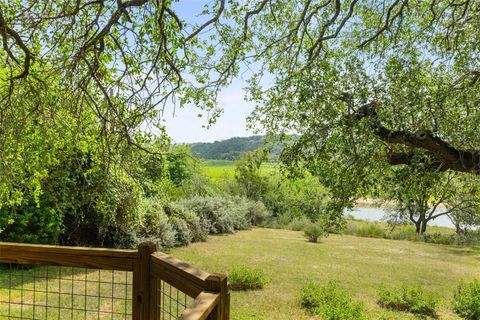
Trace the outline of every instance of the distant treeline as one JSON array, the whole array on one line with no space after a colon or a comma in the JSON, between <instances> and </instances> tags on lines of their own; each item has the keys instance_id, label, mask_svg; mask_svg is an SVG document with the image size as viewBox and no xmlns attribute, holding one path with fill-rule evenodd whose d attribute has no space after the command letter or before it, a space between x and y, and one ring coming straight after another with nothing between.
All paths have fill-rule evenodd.
<instances>
[{"instance_id":1,"label":"distant treeline","mask_svg":"<svg viewBox=\"0 0 480 320\"><path fill-rule=\"evenodd\" d=\"M221 141L217 141L210 143L195 143L190 145L192 155L205 159L226 160L239 160L246 152L255 150L264 147L265 140L265 136L261 135L253 135L255 136L243 137L235 137ZM276 161L281 151L281 147L279 143L269 143L268 145L270 160Z\"/></svg>"}]
</instances>

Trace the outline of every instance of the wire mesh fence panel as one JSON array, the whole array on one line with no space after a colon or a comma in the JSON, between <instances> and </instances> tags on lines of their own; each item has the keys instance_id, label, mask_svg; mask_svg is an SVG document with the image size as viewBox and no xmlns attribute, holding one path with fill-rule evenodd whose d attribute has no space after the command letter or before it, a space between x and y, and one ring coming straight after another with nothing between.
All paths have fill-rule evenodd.
<instances>
[{"instance_id":1,"label":"wire mesh fence panel","mask_svg":"<svg viewBox=\"0 0 480 320\"><path fill-rule=\"evenodd\" d=\"M29 319L33 320L56 319L60 320L132 319L132 272L65 267L47 266L0 265L0 319Z\"/></svg>"},{"instance_id":2,"label":"wire mesh fence panel","mask_svg":"<svg viewBox=\"0 0 480 320\"><path fill-rule=\"evenodd\" d=\"M194 300L190 296L158 278L155 280L156 300L157 320L170 320L177 319L182 313Z\"/></svg>"}]
</instances>

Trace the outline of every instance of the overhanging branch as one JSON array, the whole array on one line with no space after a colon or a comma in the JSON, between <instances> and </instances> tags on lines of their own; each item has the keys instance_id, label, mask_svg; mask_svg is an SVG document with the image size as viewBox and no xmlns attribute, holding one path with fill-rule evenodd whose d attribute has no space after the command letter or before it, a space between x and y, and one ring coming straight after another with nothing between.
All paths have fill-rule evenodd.
<instances>
[{"instance_id":1,"label":"overhanging branch","mask_svg":"<svg viewBox=\"0 0 480 320\"><path fill-rule=\"evenodd\" d=\"M426 155L429 159L430 164L435 167L442 170L451 170L476 174L480 174L480 150L473 150L475 151L457 149L431 132L424 130L419 130L414 133L403 131L397 131L391 130L382 125L377 117L376 103L372 102L364 105L354 113L348 116L348 120L358 120L366 118L370 120L370 123L377 137L388 144L399 144L427 151ZM402 164L411 164L413 157L413 153L391 153L388 157L389 162L393 165Z\"/></svg>"}]
</instances>

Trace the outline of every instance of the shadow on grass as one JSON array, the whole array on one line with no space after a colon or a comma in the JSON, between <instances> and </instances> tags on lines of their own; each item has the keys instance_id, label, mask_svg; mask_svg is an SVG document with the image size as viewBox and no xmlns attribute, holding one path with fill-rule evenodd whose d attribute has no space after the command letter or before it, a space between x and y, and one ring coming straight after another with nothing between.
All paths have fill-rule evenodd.
<instances>
[{"instance_id":1,"label":"shadow on grass","mask_svg":"<svg viewBox=\"0 0 480 320\"><path fill-rule=\"evenodd\" d=\"M0 264L0 289L16 289L28 286L38 281L55 281L88 282L117 283L124 284L131 283L131 276L122 271L117 271L81 268L57 266L29 265L7 264Z\"/></svg>"},{"instance_id":2,"label":"shadow on grass","mask_svg":"<svg viewBox=\"0 0 480 320\"><path fill-rule=\"evenodd\" d=\"M477 260L478 258L480 261L480 247L476 246L478 247L450 247L446 248L446 251L450 254L460 256L477 256Z\"/></svg>"}]
</instances>

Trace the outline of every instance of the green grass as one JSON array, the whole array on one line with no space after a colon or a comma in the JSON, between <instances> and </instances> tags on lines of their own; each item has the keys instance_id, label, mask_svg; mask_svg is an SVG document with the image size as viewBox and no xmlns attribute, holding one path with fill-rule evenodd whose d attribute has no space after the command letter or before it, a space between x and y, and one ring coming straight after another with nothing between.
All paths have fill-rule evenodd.
<instances>
[{"instance_id":1,"label":"green grass","mask_svg":"<svg viewBox=\"0 0 480 320\"><path fill-rule=\"evenodd\" d=\"M10 268L0 265L0 319L87 319L130 319L132 312L132 272L48 266L39 266L21 269ZM175 304L177 299L183 303L185 297L187 304L193 303L193 298L187 297L176 289L165 284L163 285L162 306L173 315L178 315L185 309L180 305Z\"/></svg>"},{"instance_id":2,"label":"green grass","mask_svg":"<svg viewBox=\"0 0 480 320\"><path fill-rule=\"evenodd\" d=\"M88 270L81 268L61 268L52 266L46 267L41 266L22 270L5 268L0 269L0 318L7 316L28 319L91 319L112 319L112 313L115 314L115 319L123 318L122 314L132 314L131 293L132 274L120 271Z\"/></svg>"},{"instance_id":3,"label":"green grass","mask_svg":"<svg viewBox=\"0 0 480 320\"><path fill-rule=\"evenodd\" d=\"M235 161L225 160L202 160L202 172L213 180L217 180L225 178L230 179L234 177L235 171ZM270 173L278 169L278 164L274 163L263 163L261 166L261 173L266 174Z\"/></svg>"},{"instance_id":4,"label":"green grass","mask_svg":"<svg viewBox=\"0 0 480 320\"><path fill-rule=\"evenodd\" d=\"M352 295L355 301L363 301L367 312L374 319L416 319L410 314L382 309L377 303L377 291L381 285L400 287L404 284L410 286L418 286L441 297L438 312L440 319L459 319L451 309L454 290L462 280L468 281L475 278L480 278L480 250L471 248L436 245L406 241L355 237L346 235L332 235L317 244L309 243L303 236L302 232L285 230L263 229L255 229L231 235L210 237L207 243L195 243L188 247L174 249L171 254L209 272L220 272L227 273L233 265L242 264L261 268L270 282L263 290L244 292L232 292L232 319L312 319L301 307L298 298L301 288L312 280L321 284L335 280L340 287Z\"/></svg>"}]
</instances>

